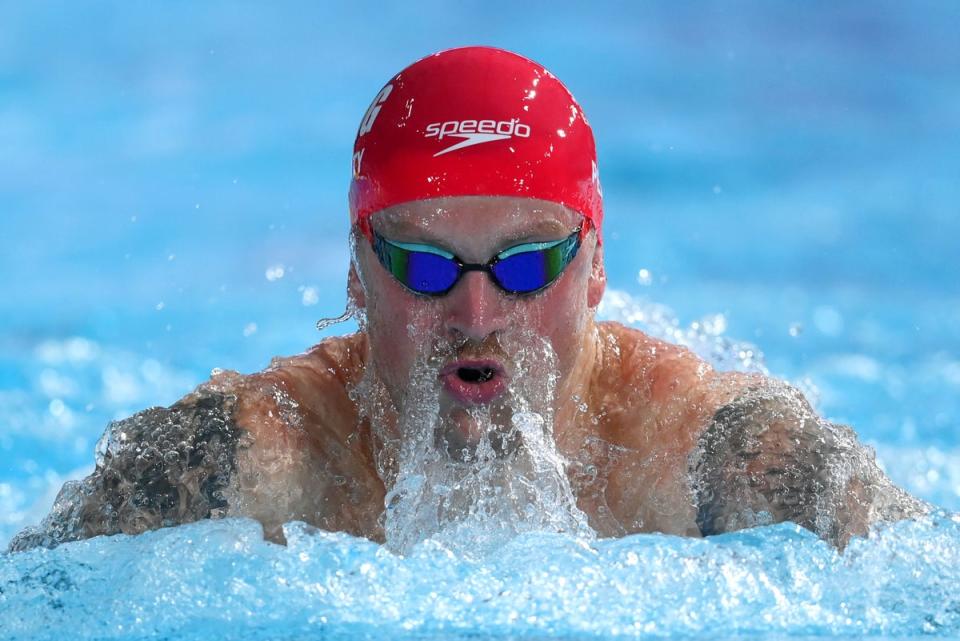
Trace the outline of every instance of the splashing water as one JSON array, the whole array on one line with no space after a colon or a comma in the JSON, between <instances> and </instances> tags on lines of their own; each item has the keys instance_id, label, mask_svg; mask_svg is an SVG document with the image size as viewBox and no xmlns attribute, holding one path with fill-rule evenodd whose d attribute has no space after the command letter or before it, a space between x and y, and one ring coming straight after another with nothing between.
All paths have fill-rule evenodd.
<instances>
[{"instance_id":1,"label":"splashing water","mask_svg":"<svg viewBox=\"0 0 960 641\"><path fill-rule=\"evenodd\" d=\"M868 538L854 538L843 554L792 523L768 526L705 539L643 534L613 539L594 538L576 508L564 470L576 461L564 461L553 445L551 404L556 393L551 350L533 341L511 364L525 375L515 376L508 394L509 421L494 411L468 412L482 437L475 443L458 442L440 417L436 368L461 345L441 345L419 354L410 374L411 391L392 421L390 400L379 381L367 377L355 391L384 446L378 464L391 492L386 519L387 546L294 522L283 526L287 547L265 542L260 524L247 519L211 520L129 536L102 537L0 557L0 630L11 638L211 638L274 639L313 636L335 639L450 639L572 637L671 637L722 633L749 637L816 636L950 636L960 633L960 573L960 518L943 512L876 528ZM717 354L715 362L762 368L760 353L703 325L682 329L668 309L614 294L602 313L627 319L654 335L669 335L702 354ZM508 336L500 350L512 349Z\"/></svg>"},{"instance_id":2,"label":"splashing water","mask_svg":"<svg viewBox=\"0 0 960 641\"><path fill-rule=\"evenodd\" d=\"M726 328L726 320L722 314L714 314L694 322L684 329L672 310L664 305L640 298L636 298L623 291L608 289L597 310L597 317L640 329L650 336L686 347L718 369L768 374L762 352L753 344L732 339L724 335Z\"/></svg>"},{"instance_id":3,"label":"splashing water","mask_svg":"<svg viewBox=\"0 0 960 641\"><path fill-rule=\"evenodd\" d=\"M496 354L512 354L512 373L504 405L448 409L441 406L439 368L464 347L451 344L432 345L420 335L423 322L412 323L408 330L421 349L407 378L408 384L397 408L385 400L389 394L371 366L352 396L383 445L378 454L378 468L387 485L384 525L387 547L406 554L424 539L432 539L467 555L491 550L522 532L563 532L589 538L594 535L577 503L566 472L567 462L558 451L553 437L553 407L556 390L556 358L547 340L529 335L508 334L497 339ZM463 433L478 435L475 440Z\"/></svg>"},{"instance_id":4,"label":"splashing water","mask_svg":"<svg viewBox=\"0 0 960 641\"><path fill-rule=\"evenodd\" d=\"M321 332L331 327L348 321L352 319L359 322L362 317L362 311L356 305L352 298L348 297L347 306L343 313L339 316L319 319L316 323L316 329Z\"/></svg>"},{"instance_id":5,"label":"splashing water","mask_svg":"<svg viewBox=\"0 0 960 641\"><path fill-rule=\"evenodd\" d=\"M705 540L643 534L591 542L562 534L528 533L517 536L487 556L463 556L431 538L402 557L368 541L291 522L285 528L287 547L264 542L258 523L248 520L205 521L133 537L101 538L0 558L0 588L7 607L0 609L0 626L5 638L32 639L176 638L181 639L438 639L684 637L698 635L782 639L786 635L808 637L947 637L960 633L960 519L941 514L918 522L907 521L880 530L868 539L856 539L843 556L799 526L784 524Z\"/></svg>"}]
</instances>

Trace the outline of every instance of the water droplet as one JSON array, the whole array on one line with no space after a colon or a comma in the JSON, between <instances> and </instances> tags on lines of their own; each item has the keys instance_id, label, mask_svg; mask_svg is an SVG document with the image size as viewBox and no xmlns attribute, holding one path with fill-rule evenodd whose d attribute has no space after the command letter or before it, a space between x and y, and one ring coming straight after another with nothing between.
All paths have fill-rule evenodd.
<instances>
[{"instance_id":1,"label":"water droplet","mask_svg":"<svg viewBox=\"0 0 960 641\"><path fill-rule=\"evenodd\" d=\"M301 301L304 306L311 306L316 305L319 301L319 297L317 289L314 287L305 287L302 292Z\"/></svg>"},{"instance_id":2,"label":"water droplet","mask_svg":"<svg viewBox=\"0 0 960 641\"><path fill-rule=\"evenodd\" d=\"M357 312L351 304L340 316L332 318L323 318L317 321L316 326L318 331L323 331L329 327L346 321L357 316Z\"/></svg>"},{"instance_id":3,"label":"water droplet","mask_svg":"<svg viewBox=\"0 0 960 641\"><path fill-rule=\"evenodd\" d=\"M285 274L285 268L282 264L278 264L269 267L266 269L265 276L267 280L272 282L283 278Z\"/></svg>"},{"instance_id":4,"label":"water droplet","mask_svg":"<svg viewBox=\"0 0 960 641\"><path fill-rule=\"evenodd\" d=\"M51 400L48 406L49 412L55 417L59 417L63 415L66 410L66 407L62 400L58 398Z\"/></svg>"},{"instance_id":5,"label":"water droplet","mask_svg":"<svg viewBox=\"0 0 960 641\"><path fill-rule=\"evenodd\" d=\"M718 336L724 333L727 328L727 322L725 316L722 314L715 314L701 319L703 330L706 334L713 336Z\"/></svg>"}]
</instances>

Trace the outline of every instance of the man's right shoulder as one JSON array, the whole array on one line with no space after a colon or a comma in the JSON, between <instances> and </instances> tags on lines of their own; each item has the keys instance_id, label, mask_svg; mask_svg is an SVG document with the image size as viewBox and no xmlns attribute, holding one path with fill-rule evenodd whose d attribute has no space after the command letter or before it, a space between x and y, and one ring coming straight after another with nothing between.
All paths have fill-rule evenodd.
<instances>
[{"instance_id":1,"label":"man's right shoulder","mask_svg":"<svg viewBox=\"0 0 960 641\"><path fill-rule=\"evenodd\" d=\"M8 547L12 552L39 546L52 547L60 543L105 534L135 534L151 529L236 513L237 506L230 503L245 500L237 486L238 476L266 451L272 456L285 451L303 451L311 430L331 428L339 432L356 422L348 387L362 372L366 351L362 334L327 339L299 356L276 359L263 371L247 375L225 370L214 370L210 379L170 407L153 407L109 424L97 447L96 468L86 479L66 482L44 522L17 535Z\"/></svg>"},{"instance_id":2,"label":"man's right shoulder","mask_svg":"<svg viewBox=\"0 0 960 641\"><path fill-rule=\"evenodd\" d=\"M281 380L296 381L300 379L314 383L333 383L338 380L345 387L355 385L363 374L367 358L367 341L364 333L358 333L327 338L302 353L292 356L273 358L269 366L260 372L248 376L251 382L270 380Z\"/></svg>"},{"instance_id":3,"label":"man's right shoulder","mask_svg":"<svg viewBox=\"0 0 960 641\"><path fill-rule=\"evenodd\" d=\"M12 552L39 546L52 547L61 543L99 535L120 533L135 534L151 529L225 515L228 507L225 491L236 468L237 452L243 446L244 432L235 422L236 396L202 386L172 406L150 408L125 419L111 422L97 445L95 470L85 479L67 482L58 495L51 512L38 527L29 528L16 536L8 547Z\"/></svg>"},{"instance_id":4,"label":"man's right shoulder","mask_svg":"<svg viewBox=\"0 0 960 641\"><path fill-rule=\"evenodd\" d=\"M273 358L269 367L260 372L245 377L234 387L240 391L238 413L243 424L261 425L267 423L274 402L281 413L293 407L298 408L298 415L312 419L311 423L329 428L342 427L352 429L356 422L356 410L350 394L364 375L367 356L367 344L365 334L355 334L328 338L302 353L294 356Z\"/></svg>"}]
</instances>

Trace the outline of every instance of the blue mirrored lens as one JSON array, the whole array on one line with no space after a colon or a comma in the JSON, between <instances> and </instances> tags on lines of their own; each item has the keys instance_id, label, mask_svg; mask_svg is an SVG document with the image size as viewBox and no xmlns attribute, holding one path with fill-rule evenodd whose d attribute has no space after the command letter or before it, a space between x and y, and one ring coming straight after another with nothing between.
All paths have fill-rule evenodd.
<instances>
[{"instance_id":1,"label":"blue mirrored lens","mask_svg":"<svg viewBox=\"0 0 960 641\"><path fill-rule=\"evenodd\" d=\"M457 280L459 275L459 269L457 264L454 260L430 253L424 252L408 252L407 257L405 274L401 275L395 274L407 287L417 292L427 294L437 294L445 292L451 288Z\"/></svg>"},{"instance_id":2,"label":"blue mirrored lens","mask_svg":"<svg viewBox=\"0 0 960 641\"><path fill-rule=\"evenodd\" d=\"M502 287L509 291L518 293L535 291L543 287L553 280L559 272L552 274L549 268L548 251L531 251L515 254L496 263L491 270Z\"/></svg>"}]
</instances>

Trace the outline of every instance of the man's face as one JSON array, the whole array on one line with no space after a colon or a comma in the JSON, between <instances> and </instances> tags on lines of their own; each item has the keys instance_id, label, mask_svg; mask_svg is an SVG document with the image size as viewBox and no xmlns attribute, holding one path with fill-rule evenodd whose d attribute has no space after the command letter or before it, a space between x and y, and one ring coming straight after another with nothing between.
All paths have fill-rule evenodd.
<instances>
[{"instance_id":1,"label":"man's face","mask_svg":"<svg viewBox=\"0 0 960 641\"><path fill-rule=\"evenodd\" d=\"M475 443L479 437L477 422L469 417L486 410L494 423L508 423L514 409L509 399L519 386L519 377L534 374L545 378L556 374L556 392L562 394L571 380L583 375L582 347L604 287L601 253L593 230L585 238L575 258L552 284L536 294L518 295L505 293L496 286L487 272L469 271L445 296L429 297L413 293L396 280L378 261L368 241L360 235L357 251L358 274L351 274L351 291L356 303L365 309L371 366L388 391L396 407L402 408L418 384L438 383L440 417L451 424L452 446ZM558 204L530 199L502 197L456 197L410 202L375 214L371 220L374 230L386 240L431 245L453 253L465 263L487 263L495 254L522 243L556 241L567 237L584 222L579 214ZM417 380L417 372L427 372L433 381ZM530 371L534 368L549 366L553 371Z\"/></svg>"}]
</instances>

